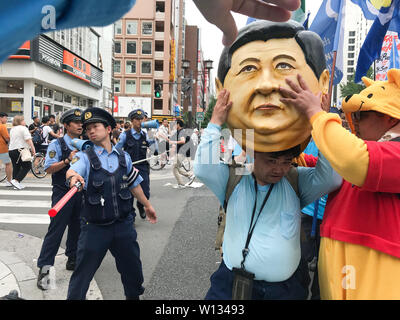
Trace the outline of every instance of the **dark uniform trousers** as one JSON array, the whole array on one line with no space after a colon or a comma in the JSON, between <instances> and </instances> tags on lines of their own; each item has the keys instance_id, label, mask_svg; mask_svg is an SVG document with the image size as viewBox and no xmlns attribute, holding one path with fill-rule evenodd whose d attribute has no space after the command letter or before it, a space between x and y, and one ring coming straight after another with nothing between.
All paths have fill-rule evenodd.
<instances>
[{"instance_id":1,"label":"dark uniform trousers","mask_svg":"<svg viewBox=\"0 0 400 320\"><path fill-rule=\"evenodd\" d=\"M91 148L87 152L91 165L87 185L87 189L84 194L84 206L82 213L81 231L79 237L76 266L70 280L68 292L68 299L82 300L86 298L86 294L91 280L99 267L108 249L116 260L117 270L121 275L125 296L130 299L138 298L144 292L142 267L140 259L140 250L137 241L137 234L133 224L133 196L126 183L126 165L124 152L120 150L118 169L111 173L101 167L100 160Z\"/></svg>"},{"instance_id":2,"label":"dark uniform trousers","mask_svg":"<svg viewBox=\"0 0 400 320\"><path fill-rule=\"evenodd\" d=\"M124 150L131 156L132 162L135 162L141 160L146 159L147 153L147 149L149 145L146 139L146 135L142 132L139 140L134 138L130 129L126 133L126 141L124 146ZM144 180L140 184L145 195L147 199L150 199L150 184L149 171L150 169L147 161L134 165L139 171L139 173ZM143 205L137 200L137 207L143 209Z\"/></svg>"},{"instance_id":3,"label":"dark uniform trousers","mask_svg":"<svg viewBox=\"0 0 400 320\"><path fill-rule=\"evenodd\" d=\"M47 233L44 239L39 257L36 265L40 268L46 265L54 265L54 261L67 226L68 226L68 230L65 255L72 258L76 257L77 246L80 230L80 219L79 219L82 206L82 194L76 193L58 213L55 217L51 218ZM65 184L65 174L69 167L69 165L63 169L53 174L52 177L53 190L52 197L52 207L69 191ZM67 159L71 151L66 144L63 138L59 138L58 141L61 145L62 155L61 160Z\"/></svg>"}]
</instances>

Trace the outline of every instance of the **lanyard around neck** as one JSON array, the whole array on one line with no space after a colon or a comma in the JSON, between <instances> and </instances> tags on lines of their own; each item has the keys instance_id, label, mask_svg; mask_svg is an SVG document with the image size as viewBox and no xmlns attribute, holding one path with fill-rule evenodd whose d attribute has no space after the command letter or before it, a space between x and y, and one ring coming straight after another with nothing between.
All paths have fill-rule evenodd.
<instances>
[{"instance_id":1,"label":"lanyard around neck","mask_svg":"<svg viewBox=\"0 0 400 320\"><path fill-rule=\"evenodd\" d=\"M255 215L257 200L258 187L257 184L255 177L254 176L255 192L255 200L253 209L252 214L250 225L246 242L245 247L242 251L243 259L241 263L241 268L244 269L244 263L247 256L249 252L249 248L248 248L255 226L262 211L266 203L269 198L271 193L274 186L274 184L270 184L270 186L262 204L256 219L253 225L253 222Z\"/></svg>"}]
</instances>

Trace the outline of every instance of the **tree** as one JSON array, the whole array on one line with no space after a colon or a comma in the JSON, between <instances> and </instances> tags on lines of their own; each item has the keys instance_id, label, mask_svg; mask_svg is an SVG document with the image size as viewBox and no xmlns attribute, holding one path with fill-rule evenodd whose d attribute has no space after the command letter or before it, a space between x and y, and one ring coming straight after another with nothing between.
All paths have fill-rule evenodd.
<instances>
[{"instance_id":1,"label":"tree","mask_svg":"<svg viewBox=\"0 0 400 320\"><path fill-rule=\"evenodd\" d=\"M365 90L365 85L356 83L354 81L355 74L353 74L349 81L345 84L340 84L341 98L343 98L350 95L360 93L364 88ZM368 71L366 76L371 79L375 78L374 77L373 70L371 67Z\"/></svg>"}]
</instances>

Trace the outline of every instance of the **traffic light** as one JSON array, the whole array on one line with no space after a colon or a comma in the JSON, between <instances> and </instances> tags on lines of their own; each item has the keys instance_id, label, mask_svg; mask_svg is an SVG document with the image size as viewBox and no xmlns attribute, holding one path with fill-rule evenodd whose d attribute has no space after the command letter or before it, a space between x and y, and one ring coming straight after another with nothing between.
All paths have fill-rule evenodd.
<instances>
[{"instance_id":1,"label":"traffic light","mask_svg":"<svg viewBox=\"0 0 400 320\"><path fill-rule=\"evenodd\" d=\"M161 92L162 90L161 85L157 84L156 83L155 88L154 94L155 98L161 98L162 93Z\"/></svg>"}]
</instances>

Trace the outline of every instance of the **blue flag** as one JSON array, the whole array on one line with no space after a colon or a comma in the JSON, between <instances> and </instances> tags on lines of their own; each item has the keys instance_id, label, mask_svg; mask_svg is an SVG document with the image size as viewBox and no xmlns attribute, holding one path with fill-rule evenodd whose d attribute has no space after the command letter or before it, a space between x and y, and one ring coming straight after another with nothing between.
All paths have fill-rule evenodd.
<instances>
[{"instance_id":1,"label":"blue flag","mask_svg":"<svg viewBox=\"0 0 400 320\"><path fill-rule=\"evenodd\" d=\"M339 83L343 76L343 55L344 23L341 22L344 21L345 7L345 0L324 0L314 20L309 29L309 30L318 33L323 41L326 60L329 72L332 73L333 59L335 50L337 54L335 67L333 84L335 85Z\"/></svg>"},{"instance_id":2,"label":"blue flag","mask_svg":"<svg viewBox=\"0 0 400 320\"><path fill-rule=\"evenodd\" d=\"M375 20L381 11L384 15L388 10L381 6L387 2L387 0L377 0L373 1L369 0L352 0L353 3L357 5L361 8L366 19L371 20ZM397 15L392 15L394 16L390 18L391 22L388 29L389 31L400 32L400 12L398 12ZM383 15L381 19L383 19L382 22L388 18ZM390 4L397 1L393 1L386 7L390 7ZM398 7L399 3L394 5ZM381 23L384 24L386 23Z\"/></svg>"},{"instance_id":3,"label":"blue flag","mask_svg":"<svg viewBox=\"0 0 400 320\"><path fill-rule=\"evenodd\" d=\"M384 38L388 30L400 32L400 9L399 11L400 0L392 0L389 6L385 7L382 6L378 7L379 0L374 2L375 6L368 0L352 0L352 2L360 6L364 14L367 19L375 19L374 23L373 23L361 49L359 54L355 76L355 82L360 82L362 77L365 76L373 61L379 58Z\"/></svg>"}]
</instances>

